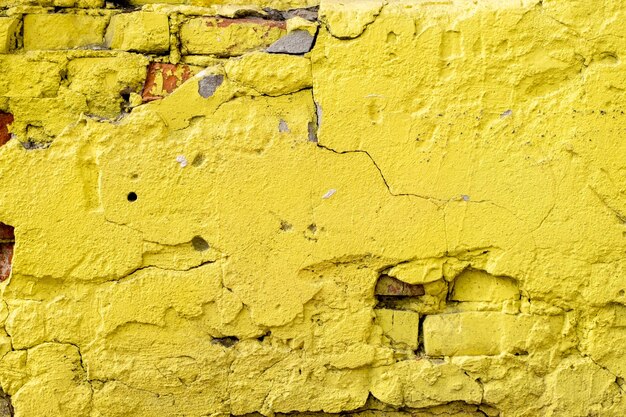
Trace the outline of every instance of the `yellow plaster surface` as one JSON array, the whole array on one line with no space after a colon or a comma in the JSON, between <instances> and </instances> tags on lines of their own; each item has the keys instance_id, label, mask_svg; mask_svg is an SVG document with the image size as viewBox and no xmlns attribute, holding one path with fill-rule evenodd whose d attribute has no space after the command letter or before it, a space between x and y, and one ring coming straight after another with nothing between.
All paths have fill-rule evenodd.
<instances>
[{"instance_id":1,"label":"yellow plaster surface","mask_svg":"<svg viewBox=\"0 0 626 417\"><path fill-rule=\"evenodd\" d=\"M484 302L494 301L515 300L520 298L520 294L515 280L507 277L496 277L481 271L477 271L469 269L464 271L455 278L454 285L449 298L454 301L486 301Z\"/></svg>"},{"instance_id":2,"label":"yellow plaster surface","mask_svg":"<svg viewBox=\"0 0 626 417\"><path fill-rule=\"evenodd\" d=\"M98 46L102 44L105 30L109 19L104 16L100 16L65 14L29 14L24 17L24 49L29 50L53 50L93 46Z\"/></svg>"},{"instance_id":3,"label":"yellow plaster surface","mask_svg":"<svg viewBox=\"0 0 626 417\"><path fill-rule=\"evenodd\" d=\"M69 49L0 55L7 65L0 82L0 110L14 114L13 138L0 148L0 222L15 226L15 251L10 278L0 285L0 387L11 400L15 417L115 417L263 415L298 414L315 417L348 411L364 417L451 416L625 416L626 340L626 182L624 22L626 6L619 2L505 1L324 1L319 8L320 25L313 51L302 56L265 53L263 49L288 30L253 20L222 23L223 17L184 17L169 44L189 62L211 63L162 99L140 104L148 63L167 59L133 53L70 49L103 39L108 17L67 13L59 27L70 31L80 19L94 19L95 29L56 39L45 36L45 25L24 38L25 49ZM376 282L383 275L423 288L423 295L376 294ZM56 15L26 15L24 24ZM305 1L271 3L302 8Z\"/></svg>"},{"instance_id":4,"label":"yellow plaster surface","mask_svg":"<svg viewBox=\"0 0 626 417\"><path fill-rule=\"evenodd\" d=\"M190 54L203 54L219 56L240 55L247 52L266 47L282 36L285 32L286 24L278 21L276 25L267 24L261 19L244 19L236 20L232 23L224 19L216 18L192 18L182 24L180 31L180 35L183 53Z\"/></svg>"},{"instance_id":5,"label":"yellow plaster surface","mask_svg":"<svg viewBox=\"0 0 626 417\"><path fill-rule=\"evenodd\" d=\"M119 49L129 51L151 52L152 51L159 53L168 51L170 40L168 16L164 14L145 12L136 12L134 13L123 13L112 16L111 20L105 35L105 45L112 49Z\"/></svg>"}]
</instances>

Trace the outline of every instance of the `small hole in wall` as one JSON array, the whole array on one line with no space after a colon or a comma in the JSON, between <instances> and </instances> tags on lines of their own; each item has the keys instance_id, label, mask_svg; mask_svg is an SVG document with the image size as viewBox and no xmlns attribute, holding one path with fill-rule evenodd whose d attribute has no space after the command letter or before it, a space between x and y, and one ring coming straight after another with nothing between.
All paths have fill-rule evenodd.
<instances>
[{"instance_id":1,"label":"small hole in wall","mask_svg":"<svg viewBox=\"0 0 626 417\"><path fill-rule=\"evenodd\" d=\"M132 202L136 201L138 197L136 193L134 192L129 192L127 196L127 200L130 202Z\"/></svg>"},{"instance_id":2,"label":"small hole in wall","mask_svg":"<svg viewBox=\"0 0 626 417\"><path fill-rule=\"evenodd\" d=\"M426 356L425 350L424 337L424 322L426 318L426 316L421 314L418 320L418 343L416 351L415 349L415 354L419 357Z\"/></svg>"},{"instance_id":3,"label":"small hole in wall","mask_svg":"<svg viewBox=\"0 0 626 417\"><path fill-rule=\"evenodd\" d=\"M191 241L193 248L197 251L204 251L208 250L210 246L209 246L208 242L201 237L199 236L194 236Z\"/></svg>"},{"instance_id":4,"label":"small hole in wall","mask_svg":"<svg viewBox=\"0 0 626 417\"><path fill-rule=\"evenodd\" d=\"M271 336L271 331L268 331L268 332L258 337L257 339L259 342L263 342L267 337Z\"/></svg>"},{"instance_id":5,"label":"small hole in wall","mask_svg":"<svg viewBox=\"0 0 626 417\"><path fill-rule=\"evenodd\" d=\"M289 223L283 220L281 220L280 230L284 232L286 232L291 231L293 227L292 224Z\"/></svg>"},{"instance_id":6,"label":"small hole in wall","mask_svg":"<svg viewBox=\"0 0 626 417\"><path fill-rule=\"evenodd\" d=\"M201 166L205 159L203 154L202 153L198 153L194 158L192 162L192 166L197 167Z\"/></svg>"},{"instance_id":7,"label":"small hole in wall","mask_svg":"<svg viewBox=\"0 0 626 417\"><path fill-rule=\"evenodd\" d=\"M623 289L618 292L618 296L623 297L626 293L626 291Z\"/></svg>"},{"instance_id":8,"label":"small hole in wall","mask_svg":"<svg viewBox=\"0 0 626 417\"><path fill-rule=\"evenodd\" d=\"M128 87L126 87L119 92L121 93L119 93L123 100L127 102L130 100L130 95L132 91L133 90Z\"/></svg>"},{"instance_id":9,"label":"small hole in wall","mask_svg":"<svg viewBox=\"0 0 626 417\"><path fill-rule=\"evenodd\" d=\"M232 347L239 342L239 338L232 336L226 336L228 337L214 338L211 341L212 344L218 344L224 347L228 348Z\"/></svg>"}]
</instances>

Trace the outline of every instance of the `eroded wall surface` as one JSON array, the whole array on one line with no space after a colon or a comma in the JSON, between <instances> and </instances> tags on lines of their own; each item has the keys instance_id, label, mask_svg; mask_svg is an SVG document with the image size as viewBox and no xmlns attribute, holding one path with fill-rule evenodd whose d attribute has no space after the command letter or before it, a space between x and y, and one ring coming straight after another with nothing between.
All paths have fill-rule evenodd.
<instances>
[{"instance_id":1,"label":"eroded wall surface","mask_svg":"<svg viewBox=\"0 0 626 417\"><path fill-rule=\"evenodd\" d=\"M452 416L626 416L626 115L626 5L619 1L499 0L472 1L346 0L169 1L137 0L110 4L97 0L0 0L0 270L2 297L0 308L0 416L83 417L200 416L348 413L363 417Z\"/></svg>"}]
</instances>

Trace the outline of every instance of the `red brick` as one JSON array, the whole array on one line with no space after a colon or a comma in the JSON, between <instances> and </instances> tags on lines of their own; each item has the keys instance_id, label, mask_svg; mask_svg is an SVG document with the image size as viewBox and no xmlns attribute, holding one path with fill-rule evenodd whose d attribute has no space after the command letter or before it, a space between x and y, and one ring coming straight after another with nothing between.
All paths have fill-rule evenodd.
<instances>
[{"instance_id":1,"label":"red brick","mask_svg":"<svg viewBox=\"0 0 626 417\"><path fill-rule=\"evenodd\" d=\"M375 292L376 295L387 296L394 296L398 297L407 296L420 296L426 294L423 286L418 284L416 285L409 284L387 275L382 275L379 279L376 285Z\"/></svg>"},{"instance_id":2,"label":"red brick","mask_svg":"<svg viewBox=\"0 0 626 417\"><path fill-rule=\"evenodd\" d=\"M0 222L0 282L5 280L10 276L14 247L14 228L11 226Z\"/></svg>"},{"instance_id":3,"label":"red brick","mask_svg":"<svg viewBox=\"0 0 626 417\"><path fill-rule=\"evenodd\" d=\"M3 223L0 222L0 242L7 242L5 241L13 242L14 240L14 230L13 226L7 225Z\"/></svg>"},{"instance_id":4,"label":"red brick","mask_svg":"<svg viewBox=\"0 0 626 417\"><path fill-rule=\"evenodd\" d=\"M13 115L9 113L0 112L0 146L4 145L11 139L11 135L8 130L8 126L14 121Z\"/></svg>"},{"instance_id":5,"label":"red brick","mask_svg":"<svg viewBox=\"0 0 626 417\"><path fill-rule=\"evenodd\" d=\"M0 243L0 282L6 280L9 276L11 272L12 260L14 247L14 243Z\"/></svg>"},{"instance_id":6,"label":"red brick","mask_svg":"<svg viewBox=\"0 0 626 417\"><path fill-rule=\"evenodd\" d=\"M144 102L156 100L160 99L171 93L184 82L194 75L193 69L187 65L181 65L162 63L156 63L152 62L148 67L147 75L142 94Z\"/></svg>"}]
</instances>

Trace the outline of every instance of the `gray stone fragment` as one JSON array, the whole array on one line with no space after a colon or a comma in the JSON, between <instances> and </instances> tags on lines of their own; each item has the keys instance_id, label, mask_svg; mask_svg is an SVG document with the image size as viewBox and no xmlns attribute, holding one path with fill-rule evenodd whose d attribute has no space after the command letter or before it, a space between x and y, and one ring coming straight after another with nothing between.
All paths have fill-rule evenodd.
<instances>
[{"instance_id":1,"label":"gray stone fragment","mask_svg":"<svg viewBox=\"0 0 626 417\"><path fill-rule=\"evenodd\" d=\"M310 51L313 45L314 37L306 31L302 30L295 30L279 39L271 45L267 50L267 52L272 53L301 54L303 54Z\"/></svg>"},{"instance_id":2,"label":"gray stone fragment","mask_svg":"<svg viewBox=\"0 0 626 417\"><path fill-rule=\"evenodd\" d=\"M310 21L316 21L318 18L318 6L314 7L301 9L294 9L286 11L282 13L284 19L286 20L295 17L300 17Z\"/></svg>"},{"instance_id":3,"label":"gray stone fragment","mask_svg":"<svg viewBox=\"0 0 626 417\"><path fill-rule=\"evenodd\" d=\"M308 138L309 142L313 142L316 143L318 142L317 131L317 127L315 123L309 121L308 126Z\"/></svg>"},{"instance_id":4,"label":"gray stone fragment","mask_svg":"<svg viewBox=\"0 0 626 417\"><path fill-rule=\"evenodd\" d=\"M14 410L11 401L11 397L0 389L0 417L13 417L14 413Z\"/></svg>"},{"instance_id":5,"label":"gray stone fragment","mask_svg":"<svg viewBox=\"0 0 626 417\"><path fill-rule=\"evenodd\" d=\"M223 83L224 77L223 75L208 75L200 80L198 84L198 92L202 97L207 98L213 95L219 86Z\"/></svg>"},{"instance_id":6,"label":"gray stone fragment","mask_svg":"<svg viewBox=\"0 0 626 417\"><path fill-rule=\"evenodd\" d=\"M290 128L289 130L287 123L285 121L281 119L279 122L279 132L290 132Z\"/></svg>"}]
</instances>

